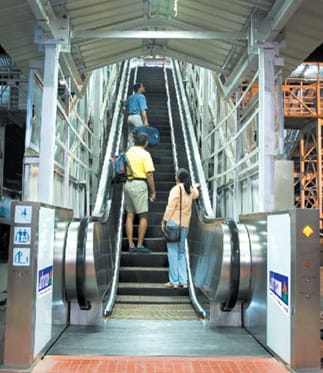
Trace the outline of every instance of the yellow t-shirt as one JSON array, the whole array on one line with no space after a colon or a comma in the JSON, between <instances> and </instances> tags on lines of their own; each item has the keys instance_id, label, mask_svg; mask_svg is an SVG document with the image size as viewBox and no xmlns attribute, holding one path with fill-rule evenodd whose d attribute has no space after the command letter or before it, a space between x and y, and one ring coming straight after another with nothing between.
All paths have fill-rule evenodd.
<instances>
[{"instance_id":1,"label":"yellow t-shirt","mask_svg":"<svg viewBox=\"0 0 323 373\"><path fill-rule=\"evenodd\" d=\"M126 153L126 157L127 155L132 171L132 176L129 177L129 179L135 178L139 178L146 179L148 172L154 172L155 170L153 162L150 153L140 146L132 146ZM129 175L129 169L128 172Z\"/></svg>"}]
</instances>

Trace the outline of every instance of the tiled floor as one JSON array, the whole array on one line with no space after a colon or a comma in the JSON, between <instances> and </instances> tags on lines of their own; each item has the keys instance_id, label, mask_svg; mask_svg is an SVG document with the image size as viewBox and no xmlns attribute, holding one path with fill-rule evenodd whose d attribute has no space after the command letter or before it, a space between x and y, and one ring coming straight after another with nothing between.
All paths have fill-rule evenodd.
<instances>
[{"instance_id":1,"label":"tiled floor","mask_svg":"<svg viewBox=\"0 0 323 373\"><path fill-rule=\"evenodd\" d=\"M289 371L273 358L215 357L217 358L207 357L137 357L119 356L115 357L95 356L88 357L82 356L47 356L33 369L32 373L214 373L285 373Z\"/></svg>"}]
</instances>

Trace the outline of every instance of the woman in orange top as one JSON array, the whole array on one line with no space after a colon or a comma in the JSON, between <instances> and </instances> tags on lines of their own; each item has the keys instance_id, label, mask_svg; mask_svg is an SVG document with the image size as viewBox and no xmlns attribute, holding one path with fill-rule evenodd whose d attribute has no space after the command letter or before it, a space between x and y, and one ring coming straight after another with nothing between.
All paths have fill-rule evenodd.
<instances>
[{"instance_id":1,"label":"woman in orange top","mask_svg":"<svg viewBox=\"0 0 323 373\"><path fill-rule=\"evenodd\" d=\"M166 224L172 226L181 225L181 233L179 242L167 242L169 266L169 281L165 286L177 288L179 286L187 287L187 270L185 256L185 241L187 237L189 225L191 217L192 203L193 200L199 197L198 189L200 184L196 183L192 188L189 173L186 169L180 168L176 175L176 184L170 191L168 202L161 225L163 231ZM182 207L180 210L180 194L182 194Z\"/></svg>"}]
</instances>

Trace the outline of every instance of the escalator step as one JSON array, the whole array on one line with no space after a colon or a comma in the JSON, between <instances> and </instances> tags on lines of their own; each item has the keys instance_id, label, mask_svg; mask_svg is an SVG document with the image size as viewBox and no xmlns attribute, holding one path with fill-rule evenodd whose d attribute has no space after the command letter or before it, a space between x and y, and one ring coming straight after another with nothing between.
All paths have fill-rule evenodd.
<instances>
[{"instance_id":1,"label":"escalator step","mask_svg":"<svg viewBox=\"0 0 323 373\"><path fill-rule=\"evenodd\" d=\"M130 303L151 304L170 304L190 304L190 298L187 296L154 296L134 295L117 295L116 302L117 303Z\"/></svg>"},{"instance_id":2,"label":"escalator step","mask_svg":"<svg viewBox=\"0 0 323 373\"><path fill-rule=\"evenodd\" d=\"M140 254L135 254L124 251L120 254L122 255L121 260L121 265L125 267L131 267L129 266L140 267L167 267L168 265L168 260L166 251L162 252L158 251L159 252L153 252L148 256L144 256L144 257ZM149 248L151 249L151 247L149 244Z\"/></svg>"},{"instance_id":3,"label":"escalator step","mask_svg":"<svg viewBox=\"0 0 323 373\"><path fill-rule=\"evenodd\" d=\"M128 266L126 267L120 267L119 278L119 282L142 282L147 283L151 282L160 283L166 283L168 280L168 267L142 267ZM140 255L146 255L144 254L137 254Z\"/></svg>"},{"instance_id":4,"label":"escalator step","mask_svg":"<svg viewBox=\"0 0 323 373\"><path fill-rule=\"evenodd\" d=\"M111 316L112 319L131 319L154 320L163 320L182 319L192 320L197 319L197 316L190 304L147 304L125 303L117 303L114 307L113 312Z\"/></svg>"},{"instance_id":5,"label":"escalator step","mask_svg":"<svg viewBox=\"0 0 323 373\"><path fill-rule=\"evenodd\" d=\"M156 283L139 283L135 282L131 283L126 283L119 283L118 294L121 295L134 295L157 296L166 296L170 297L177 296L188 296L188 289L179 288L175 289L171 288L167 288L164 284Z\"/></svg>"}]
</instances>

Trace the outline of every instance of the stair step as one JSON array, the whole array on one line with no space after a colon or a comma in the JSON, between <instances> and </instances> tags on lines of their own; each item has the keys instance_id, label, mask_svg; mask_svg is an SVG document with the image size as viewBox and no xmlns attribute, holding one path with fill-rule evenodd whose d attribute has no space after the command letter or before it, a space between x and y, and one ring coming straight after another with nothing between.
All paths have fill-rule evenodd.
<instances>
[{"instance_id":1,"label":"stair step","mask_svg":"<svg viewBox=\"0 0 323 373\"><path fill-rule=\"evenodd\" d=\"M164 253L167 251L165 239L164 241L163 237L157 238L153 238L145 236L144 245L149 248L152 252L151 255L154 254L158 255L158 253ZM123 252L128 252L128 242L127 238L124 237L122 240L122 246ZM138 238L134 236L134 240L136 243ZM134 255L131 252L130 255Z\"/></svg>"},{"instance_id":2,"label":"stair step","mask_svg":"<svg viewBox=\"0 0 323 373\"><path fill-rule=\"evenodd\" d=\"M188 290L181 287L176 289L166 287L165 284L151 283L144 283L130 282L128 283L119 283L118 295L132 295L155 296L188 296Z\"/></svg>"},{"instance_id":3,"label":"stair step","mask_svg":"<svg viewBox=\"0 0 323 373\"><path fill-rule=\"evenodd\" d=\"M122 251L121 256L121 266L126 267L168 267L168 260L167 253L165 247L165 251L161 251L153 252L151 254L143 256L143 255L135 253L130 253L127 251ZM127 243L123 249L128 250Z\"/></svg>"},{"instance_id":4,"label":"stair step","mask_svg":"<svg viewBox=\"0 0 323 373\"><path fill-rule=\"evenodd\" d=\"M133 295L134 296L126 295L117 295L116 302L119 303L130 303L151 304L190 304L190 298L187 296L155 296Z\"/></svg>"},{"instance_id":5,"label":"stair step","mask_svg":"<svg viewBox=\"0 0 323 373\"><path fill-rule=\"evenodd\" d=\"M121 267L120 266L119 279L120 282L143 282L150 283L148 282L161 283L166 283L168 280L168 267L135 267L135 266ZM144 255L143 253L138 255ZM145 255L150 255L149 253Z\"/></svg>"}]
</instances>

